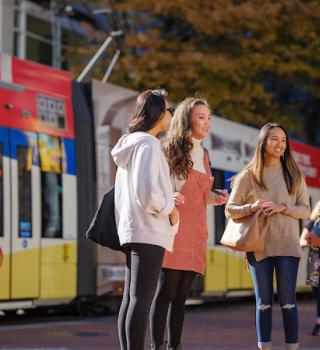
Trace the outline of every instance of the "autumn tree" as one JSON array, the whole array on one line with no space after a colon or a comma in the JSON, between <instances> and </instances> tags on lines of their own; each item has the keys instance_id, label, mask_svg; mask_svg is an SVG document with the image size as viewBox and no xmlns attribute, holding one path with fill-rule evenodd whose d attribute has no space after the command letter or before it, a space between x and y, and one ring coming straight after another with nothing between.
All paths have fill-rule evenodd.
<instances>
[{"instance_id":1,"label":"autumn tree","mask_svg":"<svg viewBox=\"0 0 320 350\"><path fill-rule=\"evenodd\" d=\"M320 103L320 92L317 85L320 77L320 4L318 0L189 0L121 0L117 0L114 5L125 16L127 29L123 54L111 78L112 82L137 90L162 86L168 89L170 100L177 102L189 95L198 95L207 97L216 114L230 119L259 127L267 121L278 121L284 123L295 134L299 136L305 135L309 142L314 143L319 140L320 120L319 115Z\"/></svg>"}]
</instances>

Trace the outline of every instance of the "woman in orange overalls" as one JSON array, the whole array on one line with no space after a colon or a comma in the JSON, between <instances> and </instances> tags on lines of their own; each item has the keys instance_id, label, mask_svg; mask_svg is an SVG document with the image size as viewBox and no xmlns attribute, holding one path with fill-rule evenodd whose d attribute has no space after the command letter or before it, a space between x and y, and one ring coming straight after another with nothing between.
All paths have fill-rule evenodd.
<instances>
[{"instance_id":1,"label":"woman in orange overalls","mask_svg":"<svg viewBox=\"0 0 320 350\"><path fill-rule=\"evenodd\" d=\"M204 274L206 259L206 251L208 234L207 230L206 211L207 204L221 205L225 203L228 196L226 190L221 190L218 194L211 192L213 181L210 169L208 152L202 146L202 139L209 134L211 115L207 100L196 98L186 98L176 109L167 138L164 143L165 152L168 160L175 194L175 202L179 209L180 221L179 231L176 235L172 254L166 251L162 267L162 271L157 290L152 303L150 316L151 346L153 350L164 349L164 334L167 318L168 320L168 350L181 349L181 336L183 324L186 300L191 290L192 282L197 274Z\"/></svg>"}]
</instances>

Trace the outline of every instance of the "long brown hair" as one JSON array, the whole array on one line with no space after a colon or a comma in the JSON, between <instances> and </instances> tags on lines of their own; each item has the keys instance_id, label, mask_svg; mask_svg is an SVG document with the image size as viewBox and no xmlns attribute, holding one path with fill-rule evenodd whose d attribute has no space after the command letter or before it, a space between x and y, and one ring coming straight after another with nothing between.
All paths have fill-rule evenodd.
<instances>
[{"instance_id":1,"label":"long brown hair","mask_svg":"<svg viewBox=\"0 0 320 350\"><path fill-rule=\"evenodd\" d=\"M244 168L252 171L256 181L262 189L267 189L267 188L263 180L263 172L265 164L265 150L267 141L270 131L274 128L279 128L283 130L286 136L286 147L285 151L283 155L280 159L282 167L283 173L289 195L290 194L294 193L302 178L302 174L293 157L292 154L289 141L288 133L285 127L278 123L267 123L261 128L258 140L253 158L249 164Z\"/></svg>"},{"instance_id":2,"label":"long brown hair","mask_svg":"<svg viewBox=\"0 0 320 350\"><path fill-rule=\"evenodd\" d=\"M193 110L196 105L203 105L210 109L206 99L189 97L182 101L175 110L167 136L163 141L164 150L168 161L171 174L175 175L180 180L186 179L190 170L193 166L193 162L191 158L191 152L193 145L191 137L192 133L191 116Z\"/></svg>"}]
</instances>

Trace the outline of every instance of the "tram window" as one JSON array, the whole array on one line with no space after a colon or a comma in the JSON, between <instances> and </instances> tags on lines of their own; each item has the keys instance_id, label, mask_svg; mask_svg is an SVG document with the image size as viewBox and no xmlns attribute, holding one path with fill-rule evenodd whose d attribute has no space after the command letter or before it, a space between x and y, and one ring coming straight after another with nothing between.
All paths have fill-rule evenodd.
<instances>
[{"instance_id":1,"label":"tram window","mask_svg":"<svg viewBox=\"0 0 320 350\"><path fill-rule=\"evenodd\" d=\"M19 237L24 238L28 238L32 237L32 213L31 190L31 180L32 160L32 156L31 149L26 147L18 146L17 150L18 172L18 189L19 193L18 197L19 201Z\"/></svg>"},{"instance_id":2,"label":"tram window","mask_svg":"<svg viewBox=\"0 0 320 350\"><path fill-rule=\"evenodd\" d=\"M62 164L61 145L58 138L45 135L39 135L39 147L40 155L41 177L42 199L42 237L47 238L62 238Z\"/></svg>"},{"instance_id":3,"label":"tram window","mask_svg":"<svg viewBox=\"0 0 320 350\"><path fill-rule=\"evenodd\" d=\"M3 229L4 222L3 213L4 204L3 206L3 159L2 161L3 153L2 146L0 143L0 209L0 237L3 237L4 234Z\"/></svg>"}]
</instances>

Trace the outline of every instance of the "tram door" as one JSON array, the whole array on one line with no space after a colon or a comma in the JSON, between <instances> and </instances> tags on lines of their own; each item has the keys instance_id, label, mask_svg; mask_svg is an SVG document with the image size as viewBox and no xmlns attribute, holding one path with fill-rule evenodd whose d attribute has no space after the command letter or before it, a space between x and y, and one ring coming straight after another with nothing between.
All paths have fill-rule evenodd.
<instances>
[{"instance_id":1,"label":"tram door","mask_svg":"<svg viewBox=\"0 0 320 350\"><path fill-rule=\"evenodd\" d=\"M10 206L10 168L9 145L9 131L5 128L0 128L0 299L10 299L10 225Z\"/></svg>"},{"instance_id":2,"label":"tram door","mask_svg":"<svg viewBox=\"0 0 320 350\"><path fill-rule=\"evenodd\" d=\"M10 154L10 177L11 199L11 238L11 271L10 298L13 299L38 297L39 293L40 248L41 210L40 205L41 201L40 186L41 181L40 174L37 135L34 133L15 130L9 130Z\"/></svg>"}]
</instances>

